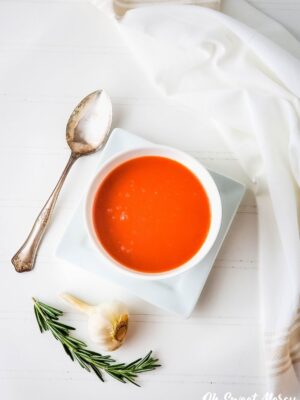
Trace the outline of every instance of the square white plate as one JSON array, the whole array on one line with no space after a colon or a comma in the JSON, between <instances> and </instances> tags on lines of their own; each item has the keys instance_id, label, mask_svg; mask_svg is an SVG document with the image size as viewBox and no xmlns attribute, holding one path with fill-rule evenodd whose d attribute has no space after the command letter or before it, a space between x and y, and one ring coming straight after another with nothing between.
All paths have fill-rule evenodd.
<instances>
[{"instance_id":1,"label":"square white plate","mask_svg":"<svg viewBox=\"0 0 300 400\"><path fill-rule=\"evenodd\" d=\"M57 257L97 274L104 279L111 281L126 288L132 293L149 302L161 308L186 317L190 315L202 291L217 255L243 196L246 188L241 184L231 179L211 171L210 172L220 192L222 204L222 225L214 246L203 260L195 268L171 278L155 281L145 281L127 276L110 267L105 258L94 248L87 235L84 218L83 205L84 199L80 204L61 239L56 250ZM101 163L122 151L150 144L148 141L121 129L115 129L101 154Z\"/></svg>"}]
</instances>

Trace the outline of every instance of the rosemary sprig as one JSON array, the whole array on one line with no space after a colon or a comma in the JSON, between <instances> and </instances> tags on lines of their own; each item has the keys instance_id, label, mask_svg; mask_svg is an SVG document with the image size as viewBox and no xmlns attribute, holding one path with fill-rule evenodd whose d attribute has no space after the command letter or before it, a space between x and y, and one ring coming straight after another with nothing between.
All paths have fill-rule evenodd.
<instances>
[{"instance_id":1,"label":"rosemary sprig","mask_svg":"<svg viewBox=\"0 0 300 400\"><path fill-rule=\"evenodd\" d=\"M140 358L128 364L122 363L118 363L109 355L105 355L89 350L85 343L70 335L70 331L75 330L74 328L59 322L59 317L63 316L63 312L57 309L39 301L33 298L34 304L34 311L41 333L45 331L50 331L55 338L60 341L65 351L72 360L78 362L80 366L89 372L93 371L102 382L104 383L103 372L105 372L117 380L123 383L129 382L140 387L136 381L138 374L153 370L160 366L158 359L152 358L152 350L144 358Z\"/></svg>"}]
</instances>

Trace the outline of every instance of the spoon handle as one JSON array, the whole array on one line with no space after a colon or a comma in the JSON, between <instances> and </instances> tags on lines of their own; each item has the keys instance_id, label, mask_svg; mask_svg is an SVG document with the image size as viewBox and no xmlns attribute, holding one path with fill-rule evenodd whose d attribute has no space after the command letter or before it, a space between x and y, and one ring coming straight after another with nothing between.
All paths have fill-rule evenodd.
<instances>
[{"instance_id":1,"label":"spoon handle","mask_svg":"<svg viewBox=\"0 0 300 400\"><path fill-rule=\"evenodd\" d=\"M57 200L59 194L63 184L68 173L74 163L79 157L76 153L72 153L62 174L52 193L44 206L40 212L25 242L13 257L11 261L15 268L17 272L22 272L29 271L33 269L38 250L42 239L44 235Z\"/></svg>"}]
</instances>

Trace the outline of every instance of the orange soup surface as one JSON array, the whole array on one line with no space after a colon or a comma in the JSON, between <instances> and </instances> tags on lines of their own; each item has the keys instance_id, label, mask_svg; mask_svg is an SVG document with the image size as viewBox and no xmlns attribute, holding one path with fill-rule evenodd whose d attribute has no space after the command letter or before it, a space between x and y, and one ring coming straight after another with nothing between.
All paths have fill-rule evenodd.
<instances>
[{"instance_id":1,"label":"orange soup surface","mask_svg":"<svg viewBox=\"0 0 300 400\"><path fill-rule=\"evenodd\" d=\"M210 207L208 197L202 185L198 179L191 171L181 164L168 158L156 156L144 156L129 160L120 165L110 172L99 187L95 195L93 206L93 222L96 234L100 242L107 252L117 261L127 267L136 271L150 273L158 273L172 270L191 259L204 243L210 226Z\"/></svg>"}]
</instances>

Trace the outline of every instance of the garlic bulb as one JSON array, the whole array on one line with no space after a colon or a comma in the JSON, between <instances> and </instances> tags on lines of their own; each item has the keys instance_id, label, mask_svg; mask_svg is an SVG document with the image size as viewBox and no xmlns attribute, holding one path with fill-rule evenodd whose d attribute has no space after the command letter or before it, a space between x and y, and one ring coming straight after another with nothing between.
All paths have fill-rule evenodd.
<instances>
[{"instance_id":1,"label":"garlic bulb","mask_svg":"<svg viewBox=\"0 0 300 400\"><path fill-rule=\"evenodd\" d=\"M128 328L128 313L124 304L116 301L109 302L105 302L95 306L89 304L67 293L64 293L60 296L78 310L87 314L88 316L88 328L91 340L100 345L106 350L111 351L115 350L121 346L125 339Z\"/></svg>"}]
</instances>

